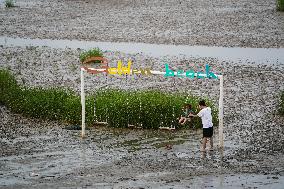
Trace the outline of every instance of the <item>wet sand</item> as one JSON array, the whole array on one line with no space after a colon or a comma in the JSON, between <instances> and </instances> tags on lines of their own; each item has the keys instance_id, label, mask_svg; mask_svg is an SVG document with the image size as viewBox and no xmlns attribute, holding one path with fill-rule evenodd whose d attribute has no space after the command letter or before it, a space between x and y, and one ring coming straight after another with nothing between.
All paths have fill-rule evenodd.
<instances>
[{"instance_id":1,"label":"wet sand","mask_svg":"<svg viewBox=\"0 0 284 189\"><path fill-rule=\"evenodd\" d=\"M201 131L192 129L180 130L173 133L164 131L119 129L96 127L87 130L87 139L80 139L80 131L63 129L68 125L61 123L27 118L12 113L0 104L0 188L209 188L284 188L284 118L277 114L280 92L284 90L284 65L282 60L262 59L223 59L219 57L177 55L177 54L159 56L138 52L126 52L107 49L104 54L110 61L110 66L116 66L117 59L121 59L125 62L131 57L136 67L148 67L154 70L161 70L167 61L173 69L203 69L205 64L209 64L214 72L223 74L225 79L224 86L224 122L225 148L223 152L217 149L219 129L215 128L215 151L202 154L199 150ZM275 1L230 1L220 0L212 2L203 1L147 1L112 0L106 1L70 1L18 0L15 8L5 9L1 3L0 10L0 36L48 39L65 39L102 42L138 42L154 44L199 45L230 47L248 47L275 48L284 47L284 24L283 13L275 12ZM80 86L80 74L79 55L82 49L60 48L56 47L12 46L1 44L0 49L0 69L5 68L12 72L20 84L32 87L62 87L69 88L79 94ZM218 106L219 82L212 80L184 80L160 77L146 77L136 78L114 77L108 78L87 75L86 80L86 93L107 87L120 88L133 90L158 89L165 91L180 91L211 98ZM173 148L169 150L165 149L166 144L172 144Z\"/></svg>"},{"instance_id":2,"label":"wet sand","mask_svg":"<svg viewBox=\"0 0 284 189\"><path fill-rule=\"evenodd\" d=\"M176 57L153 57L143 54L130 54L120 52L106 51L105 55L115 67L117 59L123 57L125 62L128 58L133 59L138 67L149 67L155 70L161 69L166 59L175 68L185 69L190 66L199 68L208 63L215 72L223 73L225 78L224 87L224 101L225 149L223 154L215 148L213 153L206 153L203 158L199 150L201 135L201 130L182 130L172 133L157 131L129 130L119 130L103 128L97 128L87 131L87 137L84 141L80 139L80 131L70 131L63 129L66 125L54 122L45 122L37 120L31 120L9 113L5 107L1 107L2 130L1 135L1 180L2 186L13 188L30 188L29 183L35 188L42 187L58 187L115 188L164 187L183 188L187 186L199 188L198 186L212 186L216 188L228 187L243 188L254 186L262 188L270 185L280 189L283 179L283 144L284 120L276 112L279 103L280 91L284 89L283 81L284 73L282 64L258 64L254 62L240 62L236 64L212 58ZM31 86L51 87L56 85L70 88L79 94L80 86L78 56L81 50L65 49L58 49L46 47L5 47L1 46L0 67L9 69L16 77L20 84ZM217 106L219 91L218 81L210 80L195 80L187 81L154 76L128 79L121 77L108 78L88 75L86 79L86 94L107 86L128 89L158 89L168 91L182 91L212 98ZM165 146L169 143L174 145L172 150L166 150ZM218 144L218 130L215 129L215 144ZM211 181L202 185L202 180L207 179ZM240 182L231 182L240 177ZM224 177L223 181L219 180Z\"/></svg>"},{"instance_id":3,"label":"wet sand","mask_svg":"<svg viewBox=\"0 0 284 189\"><path fill-rule=\"evenodd\" d=\"M83 140L80 137L80 131L64 129L65 125L55 122L49 122L28 119L21 116L10 113L5 107L1 106L0 117L3 121L2 126L1 139L0 175L1 187L8 188L135 188L203 188L211 187L216 188L244 188L255 187L264 188L268 187L279 188L283 186L284 175L283 168L283 152L278 152L270 155L266 152L253 152L245 157L241 156L248 152L244 148L241 154L235 154L240 149L230 143L229 136L225 141L225 151L218 151L216 147L213 152L207 152L203 154L199 151L199 142L201 138L201 131L189 129L173 132L159 131L103 128L97 127L87 131L87 138ZM165 144L172 144L173 148L169 150L165 149Z\"/></svg>"},{"instance_id":4,"label":"wet sand","mask_svg":"<svg viewBox=\"0 0 284 189\"><path fill-rule=\"evenodd\" d=\"M72 1L66 0L51 0L47 1L41 0L17 0L16 5L19 6L11 9L0 8L0 34L12 37L23 37L49 39L71 39L95 41L126 42L140 42L156 44L172 44L195 45L217 46L230 47L234 46L243 47L284 47L284 14L276 11L276 0L229 1L225 0L209 1L204 0L184 1L169 0L165 1L157 0L121 0L93 1L87 0L83 1L79 0Z\"/></svg>"}]
</instances>

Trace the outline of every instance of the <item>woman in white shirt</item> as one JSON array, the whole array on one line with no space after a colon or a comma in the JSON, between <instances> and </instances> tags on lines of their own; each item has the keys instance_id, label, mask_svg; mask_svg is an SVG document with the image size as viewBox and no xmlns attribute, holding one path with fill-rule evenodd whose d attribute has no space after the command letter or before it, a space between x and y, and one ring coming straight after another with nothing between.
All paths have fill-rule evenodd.
<instances>
[{"instance_id":1,"label":"woman in white shirt","mask_svg":"<svg viewBox=\"0 0 284 189\"><path fill-rule=\"evenodd\" d=\"M212 121L211 108L206 106L206 104L204 100L201 100L199 103L200 112L196 115L192 114L188 114L190 115L188 116L199 117L202 119L203 131L203 137L202 142L201 151L204 152L206 148L206 144L209 139L210 141L210 150L213 150L213 125Z\"/></svg>"}]
</instances>

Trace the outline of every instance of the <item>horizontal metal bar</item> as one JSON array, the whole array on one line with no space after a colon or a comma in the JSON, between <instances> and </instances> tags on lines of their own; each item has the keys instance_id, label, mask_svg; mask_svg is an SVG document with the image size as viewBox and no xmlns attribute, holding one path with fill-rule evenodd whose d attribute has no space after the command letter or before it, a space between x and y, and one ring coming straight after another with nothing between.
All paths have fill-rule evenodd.
<instances>
[{"instance_id":1,"label":"horizontal metal bar","mask_svg":"<svg viewBox=\"0 0 284 189\"><path fill-rule=\"evenodd\" d=\"M167 73L165 72L158 71L152 70L150 70L151 74L156 75L164 75ZM105 69L89 68L88 69L95 71L101 71L101 72L105 71ZM198 74L198 76L206 77L208 75L204 73L200 74L195 73L194 75L196 78ZM142 72L140 71L135 70L135 74L139 74ZM219 79L221 79L219 78L223 75L219 75L215 74ZM180 75L185 77L185 74L187 73L182 73L184 74L179 74ZM177 75L178 75L178 73L176 72L174 72L175 77ZM82 66L81 69L82 70L86 71ZM131 74L133 70L131 68L130 72ZM112 75L114 75L113 73Z\"/></svg>"}]
</instances>

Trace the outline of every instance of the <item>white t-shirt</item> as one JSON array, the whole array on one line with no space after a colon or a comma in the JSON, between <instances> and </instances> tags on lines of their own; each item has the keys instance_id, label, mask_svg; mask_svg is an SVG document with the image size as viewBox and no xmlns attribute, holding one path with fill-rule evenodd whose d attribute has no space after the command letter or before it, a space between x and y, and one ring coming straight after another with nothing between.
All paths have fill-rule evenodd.
<instances>
[{"instance_id":1,"label":"white t-shirt","mask_svg":"<svg viewBox=\"0 0 284 189\"><path fill-rule=\"evenodd\" d=\"M197 114L200 118L201 116L203 127L204 128L209 128L213 126L212 120L211 109L210 107L205 107L207 108L204 108Z\"/></svg>"}]
</instances>

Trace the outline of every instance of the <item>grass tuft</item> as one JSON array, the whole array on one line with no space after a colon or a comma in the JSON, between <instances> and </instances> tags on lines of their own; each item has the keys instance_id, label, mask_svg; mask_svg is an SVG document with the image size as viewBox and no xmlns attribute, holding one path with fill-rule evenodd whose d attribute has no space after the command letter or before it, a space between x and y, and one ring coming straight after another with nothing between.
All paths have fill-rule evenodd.
<instances>
[{"instance_id":1,"label":"grass tuft","mask_svg":"<svg viewBox=\"0 0 284 189\"><path fill-rule=\"evenodd\" d=\"M79 57L80 61L83 62L88 58L93 57L103 57L103 53L101 49L97 48L93 48L95 49L91 49L87 51L82 52Z\"/></svg>"},{"instance_id":2,"label":"grass tuft","mask_svg":"<svg viewBox=\"0 0 284 189\"><path fill-rule=\"evenodd\" d=\"M14 3L14 1L12 0L5 0L5 7L10 8L15 6Z\"/></svg>"},{"instance_id":3,"label":"grass tuft","mask_svg":"<svg viewBox=\"0 0 284 189\"><path fill-rule=\"evenodd\" d=\"M277 10L280 11L284 11L284 0L277 0Z\"/></svg>"}]
</instances>

